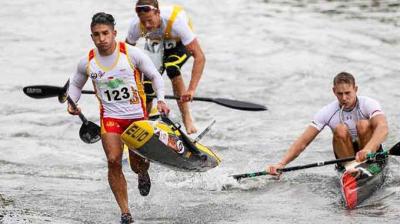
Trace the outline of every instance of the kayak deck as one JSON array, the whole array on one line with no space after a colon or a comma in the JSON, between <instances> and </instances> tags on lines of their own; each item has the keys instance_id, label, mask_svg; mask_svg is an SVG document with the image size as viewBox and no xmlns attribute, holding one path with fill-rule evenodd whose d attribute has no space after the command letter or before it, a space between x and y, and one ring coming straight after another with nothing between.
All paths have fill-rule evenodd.
<instances>
[{"instance_id":1,"label":"kayak deck","mask_svg":"<svg viewBox=\"0 0 400 224\"><path fill-rule=\"evenodd\" d=\"M388 156L378 159L374 161L367 161L362 163L358 163L353 161L345 165L345 168L339 171L340 179L341 190L344 201L347 208L352 209L356 207L366 199L370 197L374 192L382 186L385 180L386 175L388 167Z\"/></svg>"},{"instance_id":2,"label":"kayak deck","mask_svg":"<svg viewBox=\"0 0 400 224\"><path fill-rule=\"evenodd\" d=\"M220 164L221 160L211 149L197 142L195 143L189 139L185 140L183 134L177 130L174 129L171 125L158 120L154 121L146 120L138 121L129 126L121 136L122 141L127 145L130 150L149 160L166 166L175 170L195 172L203 172L213 168Z\"/></svg>"}]
</instances>

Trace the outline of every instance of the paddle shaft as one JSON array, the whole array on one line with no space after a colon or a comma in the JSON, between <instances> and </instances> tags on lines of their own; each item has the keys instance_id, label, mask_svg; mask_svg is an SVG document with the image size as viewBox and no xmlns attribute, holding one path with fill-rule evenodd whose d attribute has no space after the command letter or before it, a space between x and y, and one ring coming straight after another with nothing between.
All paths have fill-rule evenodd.
<instances>
[{"instance_id":1,"label":"paddle shaft","mask_svg":"<svg viewBox=\"0 0 400 224\"><path fill-rule=\"evenodd\" d=\"M96 93L92 90L82 90L82 94L94 94Z\"/></svg>"},{"instance_id":2,"label":"paddle shaft","mask_svg":"<svg viewBox=\"0 0 400 224\"><path fill-rule=\"evenodd\" d=\"M279 169L276 170L281 173L286 172L304 169L315 167L324 166L332 164L336 164L338 163L351 161L355 159L354 155L353 157L349 157L345 158L326 161L308 164L304 165L295 166ZM400 142L398 142L388 150L367 155L367 159L373 159L380 155L385 155L400 156ZM230 175L237 180L239 180L243 178L253 177L266 175L271 174L265 171L259 171L261 172L247 173L234 175Z\"/></svg>"},{"instance_id":3,"label":"paddle shaft","mask_svg":"<svg viewBox=\"0 0 400 224\"><path fill-rule=\"evenodd\" d=\"M211 98L203 97L193 97L192 100L195 101L213 102L215 101ZM181 97L170 95L165 95L164 99L174 99L179 100L180 98ZM82 94L94 94L96 93L92 90L82 90ZM156 96L148 96L151 98L156 98Z\"/></svg>"},{"instance_id":4,"label":"paddle shaft","mask_svg":"<svg viewBox=\"0 0 400 224\"><path fill-rule=\"evenodd\" d=\"M215 101L211 98L203 97L193 97L192 100L195 101L213 102ZM175 99L179 100L181 98L177 96L166 95L165 98L168 99Z\"/></svg>"},{"instance_id":5,"label":"paddle shaft","mask_svg":"<svg viewBox=\"0 0 400 224\"><path fill-rule=\"evenodd\" d=\"M24 93L29 96L33 98L39 99L58 96L60 103L63 103L66 98L67 86L62 87L43 85L38 85L34 86L28 86L23 88ZM234 100L223 98L198 97L193 97L192 100L195 101L213 102L219 105L234 109L248 111L264 111L268 109L265 106L245 101ZM166 95L164 99L175 99L179 101L180 97L171 95ZM95 94L95 91L91 90L82 90L82 94ZM155 96L147 96L151 98L155 98Z\"/></svg>"},{"instance_id":6,"label":"paddle shaft","mask_svg":"<svg viewBox=\"0 0 400 224\"><path fill-rule=\"evenodd\" d=\"M193 97L192 100L195 101L211 102L215 102L217 101L212 98L204 97ZM165 95L164 98L167 99L174 99L179 100L180 98L181 97L170 95ZM92 90L82 90L82 94L94 94L96 93ZM152 96L148 96L151 98L156 98L156 96L150 95Z\"/></svg>"},{"instance_id":7,"label":"paddle shaft","mask_svg":"<svg viewBox=\"0 0 400 224\"><path fill-rule=\"evenodd\" d=\"M77 106L73 100L68 96L67 95L67 100L70 105L71 105L74 110L78 110ZM86 125L88 124L88 120L86 118L82 113L80 110L78 115L82 122Z\"/></svg>"},{"instance_id":8,"label":"paddle shaft","mask_svg":"<svg viewBox=\"0 0 400 224\"><path fill-rule=\"evenodd\" d=\"M346 158L338 159L313 163L305 165L294 166L280 169L277 169L277 172L281 173L286 172L294 171L304 169L315 167L326 166L326 165L335 164L343 162L351 161L355 159L355 157L348 157ZM265 171L261 171L259 172L249 173L234 175L232 176L236 179L239 180L243 178L253 177L266 175L271 174Z\"/></svg>"},{"instance_id":9,"label":"paddle shaft","mask_svg":"<svg viewBox=\"0 0 400 224\"><path fill-rule=\"evenodd\" d=\"M249 102L228 99L222 98L199 97L194 97L193 96L192 101L197 101L210 102L215 103L222 106L238 110L251 111L264 111L268 109L265 106ZM180 98L179 96L167 95L164 96L165 99L172 99L179 100ZM155 96L151 95L147 97L153 98L157 97ZM88 93L91 91L85 91L86 92ZM82 93L84 93L84 91L83 90Z\"/></svg>"},{"instance_id":10,"label":"paddle shaft","mask_svg":"<svg viewBox=\"0 0 400 224\"><path fill-rule=\"evenodd\" d=\"M195 101L213 102L215 101L211 98L203 97L193 97L192 100ZM170 95L165 95L164 99L174 99L179 100L180 98L181 97ZM82 94L94 94L96 93L92 90L82 90ZM151 98L156 98L156 96L148 96Z\"/></svg>"},{"instance_id":11,"label":"paddle shaft","mask_svg":"<svg viewBox=\"0 0 400 224\"><path fill-rule=\"evenodd\" d=\"M309 164L305 165L294 166L281 169L278 169L278 172L286 172L304 169L309 168L322 166L344 162L355 160L355 156L351 157L349 157L345 158L332 160L314 163ZM371 153L367 155L367 161L368 159L370 160L375 158L380 155L393 155L398 156L400 149L400 144L398 143L393 146L387 151L382 151L374 153Z\"/></svg>"},{"instance_id":12,"label":"paddle shaft","mask_svg":"<svg viewBox=\"0 0 400 224\"><path fill-rule=\"evenodd\" d=\"M294 166L280 169L277 169L278 172L286 172L298 170L305 169L309 168L316 167L324 166L332 164L336 164L338 163L351 161L355 159L354 155L353 157L349 157L340 159L331 160L327 161L323 161L309 164L305 165Z\"/></svg>"}]
</instances>

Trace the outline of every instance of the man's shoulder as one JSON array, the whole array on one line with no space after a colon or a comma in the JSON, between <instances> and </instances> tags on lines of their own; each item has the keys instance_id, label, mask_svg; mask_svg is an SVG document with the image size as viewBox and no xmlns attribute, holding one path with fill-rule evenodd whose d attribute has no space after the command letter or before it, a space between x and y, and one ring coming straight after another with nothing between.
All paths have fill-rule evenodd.
<instances>
[{"instance_id":1,"label":"man's shoulder","mask_svg":"<svg viewBox=\"0 0 400 224\"><path fill-rule=\"evenodd\" d=\"M361 103L361 101L365 102L372 101L376 101L377 103L377 100L371 97L367 96L357 96L358 99Z\"/></svg>"},{"instance_id":2,"label":"man's shoulder","mask_svg":"<svg viewBox=\"0 0 400 224\"><path fill-rule=\"evenodd\" d=\"M78 63L76 64L77 66L77 72L82 74L86 74L86 69L89 63L89 57L87 52L86 54L81 56L79 59Z\"/></svg>"},{"instance_id":3,"label":"man's shoulder","mask_svg":"<svg viewBox=\"0 0 400 224\"><path fill-rule=\"evenodd\" d=\"M168 17L172 14L172 10L173 11L175 7L180 7L181 11L182 10L184 9L179 5L164 5L160 6L160 15L163 17Z\"/></svg>"},{"instance_id":4,"label":"man's shoulder","mask_svg":"<svg viewBox=\"0 0 400 224\"><path fill-rule=\"evenodd\" d=\"M140 21L138 16L136 15L129 19L129 26L130 28L135 26L139 25Z\"/></svg>"},{"instance_id":5,"label":"man's shoulder","mask_svg":"<svg viewBox=\"0 0 400 224\"><path fill-rule=\"evenodd\" d=\"M168 5L166 6L161 6L160 9L160 14L161 18L165 21L168 21L171 17L175 9L177 9L180 11L175 11L179 13L176 16L175 20L179 21L181 20L185 21L187 16L186 13L185 9L182 6L178 5Z\"/></svg>"},{"instance_id":6,"label":"man's shoulder","mask_svg":"<svg viewBox=\"0 0 400 224\"><path fill-rule=\"evenodd\" d=\"M131 52L140 52L141 50L136 46L134 46L126 42L120 42L125 45L125 49L126 48L128 53Z\"/></svg>"},{"instance_id":7,"label":"man's shoulder","mask_svg":"<svg viewBox=\"0 0 400 224\"><path fill-rule=\"evenodd\" d=\"M95 51L93 48L92 49L88 49L84 52L86 53L81 54L79 58L79 64L86 63L89 61L90 57L94 57Z\"/></svg>"},{"instance_id":8,"label":"man's shoulder","mask_svg":"<svg viewBox=\"0 0 400 224\"><path fill-rule=\"evenodd\" d=\"M321 108L320 109L315 115L315 116L319 116L326 117L324 116L330 117L337 112L340 108L339 109L339 104L337 100L335 100L325 105Z\"/></svg>"},{"instance_id":9,"label":"man's shoulder","mask_svg":"<svg viewBox=\"0 0 400 224\"><path fill-rule=\"evenodd\" d=\"M339 104L338 100L334 100L329 103L325 105L320 109L322 110L337 110L339 108Z\"/></svg>"},{"instance_id":10,"label":"man's shoulder","mask_svg":"<svg viewBox=\"0 0 400 224\"><path fill-rule=\"evenodd\" d=\"M366 96L358 96L358 100L360 105L360 107L371 106L376 107L374 106L378 106L381 104L376 99Z\"/></svg>"},{"instance_id":11,"label":"man's shoulder","mask_svg":"<svg viewBox=\"0 0 400 224\"><path fill-rule=\"evenodd\" d=\"M124 42L127 52L128 56L132 59L136 60L142 57L144 57L142 56L146 54L143 51L143 50L136 46L133 46L125 42Z\"/></svg>"},{"instance_id":12,"label":"man's shoulder","mask_svg":"<svg viewBox=\"0 0 400 224\"><path fill-rule=\"evenodd\" d=\"M128 31L128 35L131 34L129 35L135 34L135 35L140 33L141 32L140 29L140 20L138 16L137 15L130 18L129 22Z\"/></svg>"},{"instance_id":13,"label":"man's shoulder","mask_svg":"<svg viewBox=\"0 0 400 224\"><path fill-rule=\"evenodd\" d=\"M96 48L89 48L85 50L83 54L81 54L80 61L87 61L91 59L92 59L97 53L98 55L97 50Z\"/></svg>"}]
</instances>

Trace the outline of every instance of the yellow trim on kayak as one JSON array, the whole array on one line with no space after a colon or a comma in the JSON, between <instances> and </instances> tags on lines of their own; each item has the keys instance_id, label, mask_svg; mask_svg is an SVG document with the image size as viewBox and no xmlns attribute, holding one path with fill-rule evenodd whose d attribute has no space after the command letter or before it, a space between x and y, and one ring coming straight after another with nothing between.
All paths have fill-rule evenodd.
<instances>
[{"instance_id":1,"label":"yellow trim on kayak","mask_svg":"<svg viewBox=\"0 0 400 224\"><path fill-rule=\"evenodd\" d=\"M212 157L214 157L217 161L219 165L221 161L221 160L216 154L207 147L199 143L196 143L196 147L202 152L207 154Z\"/></svg>"},{"instance_id":2,"label":"yellow trim on kayak","mask_svg":"<svg viewBox=\"0 0 400 224\"><path fill-rule=\"evenodd\" d=\"M154 130L153 128L148 121L144 120L143 121L139 121L135 122L128 127L121 136L122 141L126 144L136 149L137 149L141 148L144 144L148 142L153 135L154 134Z\"/></svg>"},{"instance_id":3,"label":"yellow trim on kayak","mask_svg":"<svg viewBox=\"0 0 400 224\"><path fill-rule=\"evenodd\" d=\"M179 137L182 134L177 130L173 130L170 125L168 125L162 122L153 122L145 120L135 122L129 126L121 136L122 141L127 145L135 149L139 149L145 144L149 141L154 134L154 129L157 128L169 134L174 134ZM203 153L208 155L210 157L214 158L219 165L221 160L211 149L197 142L195 145L197 149ZM189 150L183 157L189 158L192 154ZM127 147L123 150L127 151Z\"/></svg>"}]
</instances>

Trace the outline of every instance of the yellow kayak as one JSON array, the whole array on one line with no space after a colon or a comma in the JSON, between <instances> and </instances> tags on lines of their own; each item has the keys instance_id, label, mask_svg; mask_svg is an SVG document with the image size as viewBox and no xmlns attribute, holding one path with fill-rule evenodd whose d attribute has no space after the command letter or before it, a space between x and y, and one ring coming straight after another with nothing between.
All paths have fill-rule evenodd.
<instances>
[{"instance_id":1,"label":"yellow kayak","mask_svg":"<svg viewBox=\"0 0 400 224\"><path fill-rule=\"evenodd\" d=\"M183 171L188 171L203 172L213 168L220 164L221 160L211 149L199 143L195 143L177 128L174 124L164 121L158 120L154 121L148 120L143 120L135 122L129 126L121 136L122 141L126 144L128 148L143 157L171 168Z\"/></svg>"}]
</instances>

